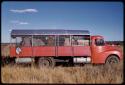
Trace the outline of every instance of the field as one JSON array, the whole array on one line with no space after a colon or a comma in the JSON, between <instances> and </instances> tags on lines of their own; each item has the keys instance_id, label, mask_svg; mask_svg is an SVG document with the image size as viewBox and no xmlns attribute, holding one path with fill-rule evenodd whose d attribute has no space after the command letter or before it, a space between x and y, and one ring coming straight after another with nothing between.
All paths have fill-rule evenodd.
<instances>
[{"instance_id":1,"label":"field","mask_svg":"<svg viewBox=\"0 0 125 85\"><path fill-rule=\"evenodd\" d=\"M123 82L123 64L121 61L120 63L111 67L112 66L95 65L86 65L82 67L63 67L47 68L39 69L33 66L30 67L16 66L11 67L9 66L2 67L1 75L2 77L2 83L76 83L74 84L83 83L87 83L85 84L92 83L107 83L118 84Z\"/></svg>"},{"instance_id":2,"label":"field","mask_svg":"<svg viewBox=\"0 0 125 85\"><path fill-rule=\"evenodd\" d=\"M16 65L12 66L6 65L8 66L1 67L1 82L4 83L55 83L53 84L58 83L77 84L80 83L87 84L95 84L101 83L105 84L109 83L114 84L119 84L123 83L123 61L119 62L121 63L112 66L106 65L97 65L87 64L83 66L72 67L58 66L54 68L46 68L40 69L34 66L24 66Z\"/></svg>"}]
</instances>

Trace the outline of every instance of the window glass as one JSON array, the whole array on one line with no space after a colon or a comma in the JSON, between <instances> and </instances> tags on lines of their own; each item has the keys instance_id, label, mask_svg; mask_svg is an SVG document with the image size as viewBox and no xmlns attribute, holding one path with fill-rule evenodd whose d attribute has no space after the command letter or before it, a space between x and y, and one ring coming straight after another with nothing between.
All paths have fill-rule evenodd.
<instances>
[{"instance_id":1,"label":"window glass","mask_svg":"<svg viewBox=\"0 0 125 85\"><path fill-rule=\"evenodd\" d=\"M55 46L55 36L51 35L44 35L40 36L33 36L33 46Z\"/></svg>"},{"instance_id":2,"label":"window glass","mask_svg":"<svg viewBox=\"0 0 125 85\"><path fill-rule=\"evenodd\" d=\"M32 37L30 36L26 36L24 37L20 37L20 41L21 39L20 44L22 46L32 46Z\"/></svg>"},{"instance_id":3,"label":"window glass","mask_svg":"<svg viewBox=\"0 0 125 85\"><path fill-rule=\"evenodd\" d=\"M22 41L22 37L16 37L16 46L21 46Z\"/></svg>"},{"instance_id":4,"label":"window glass","mask_svg":"<svg viewBox=\"0 0 125 85\"><path fill-rule=\"evenodd\" d=\"M59 41L57 38L58 45L61 46L71 46L70 37L69 35L59 35Z\"/></svg>"},{"instance_id":5,"label":"window glass","mask_svg":"<svg viewBox=\"0 0 125 85\"><path fill-rule=\"evenodd\" d=\"M72 45L75 46L89 46L90 42L90 37L85 35L76 35L72 36Z\"/></svg>"},{"instance_id":6,"label":"window glass","mask_svg":"<svg viewBox=\"0 0 125 85\"><path fill-rule=\"evenodd\" d=\"M46 36L33 36L33 46L42 46L46 45L46 38L45 40Z\"/></svg>"},{"instance_id":7,"label":"window glass","mask_svg":"<svg viewBox=\"0 0 125 85\"><path fill-rule=\"evenodd\" d=\"M16 38L11 38L11 43L16 43Z\"/></svg>"},{"instance_id":8,"label":"window glass","mask_svg":"<svg viewBox=\"0 0 125 85\"><path fill-rule=\"evenodd\" d=\"M32 40L31 36L24 36L26 37L23 36L21 37L16 37L16 46L32 46L32 41L31 38ZM13 42L13 41L12 40L12 42Z\"/></svg>"},{"instance_id":9,"label":"window glass","mask_svg":"<svg viewBox=\"0 0 125 85\"><path fill-rule=\"evenodd\" d=\"M102 39L95 39L95 44L98 46L103 46L104 44L104 40Z\"/></svg>"},{"instance_id":10,"label":"window glass","mask_svg":"<svg viewBox=\"0 0 125 85\"><path fill-rule=\"evenodd\" d=\"M55 46L55 36L51 35L47 36L46 35L46 40L47 42L46 41L47 46Z\"/></svg>"},{"instance_id":11,"label":"window glass","mask_svg":"<svg viewBox=\"0 0 125 85\"><path fill-rule=\"evenodd\" d=\"M11 47L15 47L16 45L16 38L15 37L11 37L10 43Z\"/></svg>"}]
</instances>

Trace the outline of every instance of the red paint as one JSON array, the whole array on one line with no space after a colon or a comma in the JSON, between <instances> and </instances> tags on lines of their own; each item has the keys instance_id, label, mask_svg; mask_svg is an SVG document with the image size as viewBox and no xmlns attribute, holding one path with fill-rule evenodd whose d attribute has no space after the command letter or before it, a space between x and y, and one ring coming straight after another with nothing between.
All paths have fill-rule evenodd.
<instances>
[{"instance_id":1,"label":"red paint","mask_svg":"<svg viewBox=\"0 0 125 85\"><path fill-rule=\"evenodd\" d=\"M73 46L73 50L74 56L84 56L82 55L87 56L91 56L91 51L90 46Z\"/></svg>"},{"instance_id":2,"label":"red paint","mask_svg":"<svg viewBox=\"0 0 125 85\"><path fill-rule=\"evenodd\" d=\"M108 45L100 46L96 46L95 43L95 39L99 38L100 39L104 38L101 36L92 36L91 38L92 42L91 47L91 52L92 56L91 54L92 58L91 56L92 60L92 63L105 63L106 58L110 55L114 54L118 56L120 60L121 58L122 60L122 51L119 49L121 48L119 48L116 46L117 47Z\"/></svg>"},{"instance_id":3,"label":"red paint","mask_svg":"<svg viewBox=\"0 0 125 85\"><path fill-rule=\"evenodd\" d=\"M72 46L58 46L57 49L57 55L60 56L73 56L73 51Z\"/></svg>"},{"instance_id":4,"label":"red paint","mask_svg":"<svg viewBox=\"0 0 125 85\"><path fill-rule=\"evenodd\" d=\"M34 46L33 49L33 56L42 56L40 57L45 56L55 56L55 46L44 46L38 47L40 46Z\"/></svg>"},{"instance_id":5,"label":"red paint","mask_svg":"<svg viewBox=\"0 0 125 85\"><path fill-rule=\"evenodd\" d=\"M122 51L118 48L119 47L106 45L102 46L96 46L95 43L95 39L100 38L98 39L103 39L103 37L101 36L91 36L91 45L89 46L57 46L59 47L55 46L42 46L38 47L40 46L28 47L21 47L21 51L22 50L19 55L17 54L16 53L16 49L15 47L11 47L10 50L10 56L13 57L37 57L35 56L39 57L37 56L41 57L50 56L52 57L59 56L67 57L65 56L91 56L92 62L93 63L105 63L106 58L110 55L113 54L118 55L119 59L122 59Z\"/></svg>"}]
</instances>

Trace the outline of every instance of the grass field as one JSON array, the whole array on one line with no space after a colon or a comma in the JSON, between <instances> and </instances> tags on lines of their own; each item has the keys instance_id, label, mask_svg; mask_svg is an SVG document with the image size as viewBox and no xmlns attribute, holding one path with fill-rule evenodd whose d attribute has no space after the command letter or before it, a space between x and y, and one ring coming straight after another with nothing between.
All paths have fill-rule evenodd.
<instances>
[{"instance_id":1,"label":"grass field","mask_svg":"<svg viewBox=\"0 0 125 85\"><path fill-rule=\"evenodd\" d=\"M121 61L120 63L112 66L101 65L97 65L87 64L85 66L77 67L66 67L58 66L54 68L48 68L38 69L37 67L33 66L19 66L21 65L7 66L1 67L1 79L2 83L59 83L76 84L80 83L89 84L91 83L92 84L104 83L105 84L109 83L114 84L119 84L123 82L123 62Z\"/></svg>"},{"instance_id":2,"label":"grass field","mask_svg":"<svg viewBox=\"0 0 125 85\"><path fill-rule=\"evenodd\" d=\"M81 67L56 67L52 69L53 68L47 68L39 69L33 66L29 67L20 66L16 65L11 67L9 66L2 67L1 72L2 83L76 83L74 84L83 83L94 83L92 84L99 83L110 83L115 84L124 82L123 81L123 64L121 61L119 64L111 66L97 65L92 65L86 64L85 66Z\"/></svg>"}]
</instances>

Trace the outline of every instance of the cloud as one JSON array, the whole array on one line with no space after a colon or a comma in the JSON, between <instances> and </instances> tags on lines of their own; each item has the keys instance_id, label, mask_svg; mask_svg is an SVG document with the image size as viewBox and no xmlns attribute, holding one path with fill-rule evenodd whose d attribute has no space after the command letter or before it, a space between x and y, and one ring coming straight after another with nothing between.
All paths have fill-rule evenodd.
<instances>
[{"instance_id":1,"label":"cloud","mask_svg":"<svg viewBox=\"0 0 125 85\"><path fill-rule=\"evenodd\" d=\"M30 24L27 22L21 22L18 24L23 25Z\"/></svg>"},{"instance_id":2,"label":"cloud","mask_svg":"<svg viewBox=\"0 0 125 85\"><path fill-rule=\"evenodd\" d=\"M14 13L35 13L39 11L35 9L21 9L23 10L19 9L11 9L10 11Z\"/></svg>"},{"instance_id":3,"label":"cloud","mask_svg":"<svg viewBox=\"0 0 125 85\"><path fill-rule=\"evenodd\" d=\"M15 20L16 21L11 21L11 23L19 23L19 21Z\"/></svg>"},{"instance_id":4,"label":"cloud","mask_svg":"<svg viewBox=\"0 0 125 85\"><path fill-rule=\"evenodd\" d=\"M14 20L16 21L11 21L11 23L21 25L26 25L30 23L22 21Z\"/></svg>"}]
</instances>

